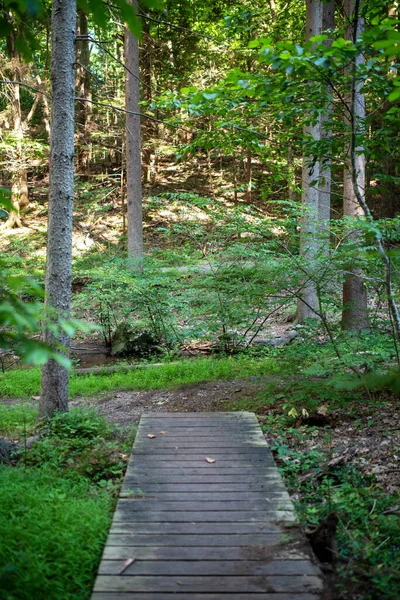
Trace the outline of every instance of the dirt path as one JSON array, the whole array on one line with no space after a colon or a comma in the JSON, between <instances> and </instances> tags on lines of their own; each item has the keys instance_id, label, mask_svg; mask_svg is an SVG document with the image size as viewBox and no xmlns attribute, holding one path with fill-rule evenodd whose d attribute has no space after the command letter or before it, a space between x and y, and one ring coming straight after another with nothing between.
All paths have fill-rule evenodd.
<instances>
[{"instance_id":1,"label":"dirt path","mask_svg":"<svg viewBox=\"0 0 400 600\"><path fill-rule=\"evenodd\" d=\"M249 380L210 382L190 385L170 390L159 390L146 392L120 391L105 394L92 399L80 398L71 401L70 406L93 406L111 422L118 423L122 425L134 425L138 423L142 412L197 412L201 411L212 412L230 410L235 410L235 404L243 403L246 399L255 400L266 386L258 377Z\"/></svg>"}]
</instances>

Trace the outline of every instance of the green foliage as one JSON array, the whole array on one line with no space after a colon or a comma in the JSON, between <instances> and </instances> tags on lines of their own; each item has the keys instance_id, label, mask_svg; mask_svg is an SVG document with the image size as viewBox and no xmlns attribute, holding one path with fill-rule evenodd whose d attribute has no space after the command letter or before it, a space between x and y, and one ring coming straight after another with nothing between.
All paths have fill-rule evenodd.
<instances>
[{"instance_id":1,"label":"green foliage","mask_svg":"<svg viewBox=\"0 0 400 600\"><path fill-rule=\"evenodd\" d=\"M338 548L337 565L338 580L337 587L347 597L371 600L378 598L389 600L396 597L400 581L396 564L400 534L400 524L397 514L392 514L400 500L398 492L392 495L386 493L375 481L373 476L365 476L352 465L329 467L330 452L308 447L305 441L321 435L316 427L287 428L285 422L278 417L268 416L264 431L275 436L275 441L271 447L277 458L280 470L290 490L298 499L294 504L303 526L316 527L329 513L334 512L339 518L337 537ZM327 446L329 449L329 433L327 433Z\"/></svg>"},{"instance_id":2,"label":"green foliage","mask_svg":"<svg viewBox=\"0 0 400 600\"><path fill-rule=\"evenodd\" d=\"M32 447L25 455L24 460L27 465L41 467L42 470L48 470L60 476L67 468L69 476L75 475L82 476L103 487L108 486L112 488L115 480L120 479L124 472L126 465L126 455L121 454L121 443L115 440L115 433L111 425L94 411L74 409L67 413L61 413L52 418L47 425L45 433ZM124 433L124 448L128 452L135 438Z\"/></svg>"},{"instance_id":3,"label":"green foliage","mask_svg":"<svg viewBox=\"0 0 400 600\"><path fill-rule=\"evenodd\" d=\"M0 508L0 596L6 600L30 600L35 597L41 600L85 600L90 594L110 522L114 497L125 469L130 449L134 439L134 431L121 431L92 410L72 409L70 413L57 415L39 430L40 438L29 448L25 448L18 467L0 467L0 486L2 490L2 500ZM27 434L32 433L37 411L28 406L0 406L0 434L12 436L22 434L22 443Z\"/></svg>"},{"instance_id":4,"label":"green foliage","mask_svg":"<svg viewBox=\"0 0 400 600\"><path fill-rule=\"evenodd\" d=\"M73 481L62 474L48 474L38 469L28 468L0 467L0 486L2 490L2 499L0 509L0 596L6 600L30 600L34 598L41 600L85 600L89 595L110 520L110 503L105 493L94 492L83 479Z\"/></svg>"}]
</instances>

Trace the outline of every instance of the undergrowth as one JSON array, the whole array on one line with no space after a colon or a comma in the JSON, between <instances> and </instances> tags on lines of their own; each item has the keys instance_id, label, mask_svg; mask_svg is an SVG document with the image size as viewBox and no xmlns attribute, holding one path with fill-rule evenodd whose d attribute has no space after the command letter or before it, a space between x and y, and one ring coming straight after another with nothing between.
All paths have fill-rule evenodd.
<instances>
[{"instance_id":1,"label":"undergrowth","mask_svg":"<svg viewBox=\"0 0 400 600\"><path fill-rule=\"evenodd\" d=\"M109 526L118 488L126 466L134 432L121 432L91 410L73 409L70 413L58 414L39 430L40 437L30 448L23 445L16 466L0 466L0 485L2 498L0 505L0 597L9 600L85 600L89 597ZM32 419L36 416L35 409L26 407L2 406L2 432L14 438L24 431L26 421L30 422L30 430L34 430Z\"/></svg>"},{"instance_id":2,"label":"undergrowth","mask_svg":"<svg viewBox=\"0 0 400 600\"><path fill-rule=\"evenodd\" d=\"M310 440L319 438L318 428L304 426L297 428L289 427L287 417L270 417L266 418L265 431L274 441L271 447L285 481L295 501L296 511L302 525L311 531L333 513L339 517L334 546L336 577L333 581L339 598L347 600L393 600L399 597L400 575L397 567L400 539L400 523L398 515L400 493L388 494L372 475L365 475L353 464L337 465L330 463L331 453L328 429L325 435L325 446L304 443Z\"/></svg>"}]
</instances>

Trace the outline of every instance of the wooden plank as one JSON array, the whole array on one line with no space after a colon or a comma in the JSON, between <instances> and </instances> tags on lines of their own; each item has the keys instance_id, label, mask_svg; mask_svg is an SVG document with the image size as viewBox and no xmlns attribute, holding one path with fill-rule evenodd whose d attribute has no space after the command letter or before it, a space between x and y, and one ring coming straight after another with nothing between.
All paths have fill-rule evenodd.
<instances>
[{"instance_id":1,"label":"wooden plank","mask_svg":"<svg viewBox=\"0 0 400 600\"><path fill-rule=\"evenodd\" d=\"M242 420L249 419L258 422L254 413L248 411L232 412L209 412L203 411L187 413L178 411L176 412L163 412L162 415L151 413L143 413L141 416L141 421L145 422L148 420L155 420L172 418L175 419L190 419L194 421L200 418L216 419L221 418L225 421L236 419L240 419Z\"/></svg>"},{"instance_id":2,"label":"wooden plank","mask_svg":"<svg viewBox=\"0 0 400 600\"><path fill-rule=\"evenodd\" d=\"M205 593L190 593L190 600L320 600L320 595L304 593L296 594L295 597L291 594L281 593L249 593L243 593L223 594ZM101 592L95 592L92 596L92 600L188 600L188 596L186 592L182 593L167 593L163 592L161 596L159 593L132 593L128 592L122 593L118 592L118 597L115 593Z\"/></svg>"},{"instance_id":3,"label":"wooden plank","mask_svg":"<svg viewBox=\"0 0 400 600\"><path fill-rule=\"evenodd\" d=\"M238 546L277 545L285 542L286 538L282 533L277 534L267 533L235 534L169 534L153 534L109 533L107 544L111 546L158 546L178 547L225 546Z\"/></svg>"},{"instance_id":4,"label":"wooden plank","mask_svg":"<svg viewBox=\"0 0 400 600\"><path fill-rule=\"evenodd\" d=\"M276 546L254 546L242 547L238 546L218 547L213 546L187 547L155 547L111 546L107 545L104 550L103 559L108 560L121 560L125 562L130 559L134 558L140 560L180 560L185 561L210 560L256 560L264 562L274 560L309 560L311 556L309 548L303 544L296 546L285 544L280 544Z\"/></svg>"},{"instance_id":5,"label":"wooden plank","mask_svg":"<svg viewBox=\"0 0 400 600\"><path fill-rule=\"evenodd\" d=\"M210 502L233 502L232 497L233 491L223 492L212 491L194 492L154 492L144 491L140 487L136 493L133 489L130 493L127 490L125 499L157 501L159 500L166 503L173 502L187 503ZM250 491L237 491L233 494L235 498L234 502L246 503L255 501L259 502L266 501L273 504L282 504L281 501L286 503L291 502L287 492L259 491Z\"/></svg>"},{"instance_id":6,"label":"wooden plank","mask_svg":"<svg viewBox=\"0 0 400 600\"><path fill-rule=\"evenodd\" d=\"M221 501L203 500L205 501L179 501L156 499L141 499L121 498L119 502L119 510L124 511L147 511L145 512L154 511L219 511L223 512L236 511L240 511L243 507L243 501L230 499ZM285 510L293 510L292 503L282 500L257 499L253 501L246 501L246 511L270 511L282 509Z\"/></svg>"},{"instance_id":7,"label":"wooden plank","mask_svg":"<svg viewBox=\"0 0 400 600\"><path fill-rule=\"evenodd\" d=\"M196 457L202 458L211 455L220 456L230 460L236 460L242 456L256 460L262 460L272 465L273 459L265 450L265 448L255 446L238 448L233 446L229 447L215 447L210 445L208 446L199 446L194 448L174 446L172 447L162 448L148 447L150 448L139 447L134 452L134 461L141 457L155 459L165 457L169 460L173 457L179 458L180 454L196 461Z\"/></svg>"},{"instance_id":8,"label":"wooden plank","mask_svg":"<svg viewBox=\"0 0 400 600\"><path fill-rule=\"evenodd\" d=\"M143 511L131 511L121 510L118 505L114 515L114 520L119 522L128 520L132 522L195 522L199 521L208 522L261 522L270 521L274 522L285 521L294 521L295 519L293 510L284 511L279 510L263 511L244 511L246 510L221 512L211 511L176 511L166 510L157 512L153 510L149 512Z\"/></svg>"},{"instance_id":9,"label":"wooden plank","mask_svg":"<svg viewBox=\"0 0 400 600\"><path fill-rule=\"evenodd\" d=\"M141 461L141 466L145 468L151 468L161 466L161 462L164 469L180 467L185 467L189 468L204 467L208 454L204 453L191 459L186 456L186 459L166 455L162 456L149 456L143 455L143 459ZM243 456L241 461L239 457L235 458L227 458L224 456L212 456L208 458L215 458L215 466L205 467L211 472L219 466L241 467L266 466L272 466L271 462L263 457L260 458L256 457Z\"/></svg>"},{"instance_id":10,"label":"wooden plank","mask_svg":"<svg viewBox=\"0 0 400 600\"><path fill-rule=\"evenodd\" d=\"M322 583L320 578L316 576L307 576L297 577L281 575L277 576L205 576L182 576L178 578L174 576L141 576L131 577L107 576L99 575L96 581L94 591L115 592L171 592L181 592L188 589L192 592L220 592L224 594L231 592L248 592L297 593L301 592L316 593L322 591Z\"/></svg>"},{"instance_id":11,"label":"wooden plank","mask_svg":"<svg viewBox=\"0 0 400 600\"><path fill-rule=\"evenodd\" d=\"M133 523L125 520L123 523L113 522L109 533L125 533L147 534L151 533L176 534L229 534L233 533L238 534L244 533L248 534L255 533L273 533L278 534L283 532L279 525L271 523L250 522L238 523L235 522L223 523L188 522L184 523Z\"/></svg>"},{"instance_id":12,"label":"wooden plank","mask_svg":"<svg viewBox=\"0 0 400 600\"><path fill-rule=\"evenodd\" d=\"M136 560L128 566L124 570L125 562L120 560L103 560L99 569L99 575L117 575L123 570L125 576L150 575L193 575L200 576L205 573L209 576L220 575L230 575L234 576L241 575L286 575L290 576L299 575L318 575L319 569L309 561L305 560L272 561L268 562L247 560L225 561L217 561L213 560L201 561L152 561Z\"/></svg>"},{"instance_id":13,"label":"wooden plank","mask_svg":"<svg viewBox=\"0 0 400 600\"><path fill-rule=\"evenodd\" d=\"M133 498L158 498L168 501L172 500L177 501L187 501L192 499L197 501L202 500L208 500L219 501L231 498L233 492L236 498L242 500L257 498L266 498L270 500L282 499L289 501L290 497L284 489L278 490L274 490L262 488L249 490L245 487L241 489L230 489L219 491L216 489L210 489L205 486L199 486L203 487L203 491L191 489L187 491L177 490L163 490L162 488L150 489L144 485L135 487L131 486L127 488L125 494Z\"/></svg>"},{"instance_id":14,"label":"wooden plank","mask_svg":"<svg viewBox=\"0 0 400 600\"><path fill-rule=\"evenodd\" d=\"M287 494L286 490L283 485L279 486L270 484L272 480L256 483L251 481L244 483L240 482L228 483L222 483L218 482L214 483L205 482L204 484L176 483L167 482L165 483L155 483L150 480L146 481L140 480L136 484L132 478L127 488L134 493L141 491L145 493L167 493L184 494L202 492L206 489L209 492L217 492L221 493L228 492L246 492L255 491L260 492L268 490L268 493L274 495L285 492Z\"/></svg>"},{"instance_id":15,"label":"wooden plank","mask_svg":"<svg viewBox=\"0 0 400 600\"><path fill-rule=\"evenodd\" d=\"M150 480L160 483L164 481L167 483L176 481L177 477L184 477L186 482L191 483L188 477L201 482L226 482L236 483L239 479L241 482L262 481L282 481L280 474L274 467L250 467L249 469L242 467L224 467L216 464L212 470L207 466L195 468L173 467L166 471L165 465L157 467L150 468L132 466L127 472L126 481L143 481Z\"/></svg>"},{"instance_id":16,"label":"wooden plank","mask_svg":"<svg viewBox=\"0 0 400 600\"><path fill-rule=\"evenodd\" d=\"M254 437L241 439L235 436L234 440L231 436L221 437L209 436L186 438L183 437L175 438L165 436L165 439L152 439L148 438L135 445L135 455L141 450L167 449L170 448L195 448L196 450L199 448L232 448L236 449L247 448L263 448L266 452L268 449L267 444L264 439Z\"/></svg>"},{"instance_id":17,"label":"wooden plank","mask_svg":"<svg viewBox=\"0 0 400 600\"><path fill-rule=\"evenodd\" d=\"M232 502L232 492L221 493L213 492L192 492L187 494L181 493L167 493L145 492L141 491L136 493L128 490L119 496L126 500L134 500L166 503L168 508L169 503L178 503L189 505L202 503L202 509L207 509L208 503L221 503ZM291 502L287 493L275 494L270 493L267 497L264 492L235 492L235 507L238 501L241 504L256 501L262 502L266 500L269 504L267 506L279 507L287 509L291 507ZM257 509L262 508L262 504L258 504ZM227 508L231 507L230 503Z\"/></svg>"}]
</instances>

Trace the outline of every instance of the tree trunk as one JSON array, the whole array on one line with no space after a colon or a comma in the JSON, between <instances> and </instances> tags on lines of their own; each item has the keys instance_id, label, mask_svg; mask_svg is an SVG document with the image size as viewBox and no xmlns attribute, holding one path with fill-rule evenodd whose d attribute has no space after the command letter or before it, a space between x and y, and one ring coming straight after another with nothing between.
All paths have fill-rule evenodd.
<instances>
[{"instance_id":1,"label":"tree trunk","mask_svg":"<svg viewBox=\"0 0 400 600\"><path fill-rule=\"evenodd\" d=\"M126 145L126 165L127 199L128 241L128 256L131 264L140 270L143 257L142 201L141 168L141 144L139 108L140 94L139 67L139 45L137 39L128 29L125 34L126 92Z\"/></svg>"},{"instance_id":2,"label":"tree trunk","mask_svg":"<svg viewBox=\"0 0 400 600\"><path fill-rule=\"evenodd\" d=\"M74 50L76 15L76 0L52 0L52 115L50 149L50 177L48 233L46 276L46 306L50 314L69 319L72 275L72 219L74 180L74 142L75 54ZM51 417L57 410L62 411L68 410L68 394L69 374L67 370L52 359L42 369L42 386L39 413L40 417ZM68 353L69 341L67 334L62 333L56 338L52 332L47 329L45 333L46 342L53 346L62 344Z\"/></svg>"},{"instance_id":3,"label":"tree trunk","mask_svg":"<svg viewBox=\"0 0 400 600\"><path fill-rule=\"evenodd\" d=\"M29 206L27 175L26 167L24 163L23 141L24 133L20 94L20 85L16 84L10 85L11 103L11 108L13 132L15 140L15 146L12 152L11 196L11 200L13 208L6 223L2 226L5 228L21 227L20 208ZM7 37L6 41L8 57L11 63L11 80L20 82L21 78L22 61L15 44L16 40L16 35L14 31Z\"/></svg>"},{"instance_id":4,"label":"tree trunk","mask_svg":"<svg viewBox=\"0 0 400 600\"><path fill-rule=\"evenodd\" d=\"M252 153L251 148L247 149L246 166L246 192L245 201L250 204L252 200Z\"/></svg>"},{"instance_id":5,"label":"tree trunk","mask_svg":"<svg viewBox=\"0 0 400 600\"><path fill-rule=\"evenodd\" d=\"M82 39L79 39L76 44L77 68L77 96L91 100L91 85L89 68L90 66L90 55L88 35L88 20L87 15L82 9L78 10L77 25L78 32ZM91 158L90 129L90 124L92 112L92 105L90 102L78 101L76 107L76 121L78 129L78 138L79 142L78 151L78 165L80 170L84 173L88 172Z\"/></svg>"},{"instance_id":6,"label":"tree trunk","mask_svg":"<svg viewBox=\"0 0 400 600\"><path fill-rule=\"evenodd\" d=\"M143 78L143 99L150 104L152 100L152 69L153 65L152 56L152 42L150 34L150 23L145 19L142 26L143 32L143 50L141 59ZM146 121L143 131L143 175L145 183L150 183L151 179L152 171L151 163L154 152L154 141L153 139L156 134L156 124L150 120Z\"/></svg>"},{"instance_id":7,"label":"tree trunk","mask_svg":"<svg viewBox=\"0 0 400 600\"><path fill-rule=\"evenodd\" d=\"M329 255L330 229L331 191L331 152L329 146L329 141L332 137L332 133L329 128L329 122L331 118L331 107L329 104L321 117L321 140L325 140L326 144L326 151L323 158L320 171L319 204L319 210L318 214L319 222L319 234L321 247L321 251L327 256ZM322 31L334 30L335 24L335 4L334 0L331 0L323 5L323 14ZM333 40L328 39L325 43L330 46Z\"/></svg>"},{"instance_id":8,"label":"tree trunk","mask_svg":"<svg viewBox=\"0 0 400 600\"><path fill-rule=\"evenodd\" d=\"M289 146L287 154L287 174L288 196L288 200L293 202L296 198L296 185L295 168L293 150L291 146Z\"/></svg>"},{"instance_id":9,"label":"tree trunk","mask_svg":"<svg viewBox=\"0 0 400 600\"><path fill-rule=\"evenodd\" d=\"M300 324L307 318L315 318L318 307L317 289L314 279L314 262L320 249L320 242L318 238L319 206L320 195L319 184L321 167L319 160L315 160L311 157L303 155L302 184L303 190L302 201L304 212L302 220L300 242L300 253L303 257L304 267L307 272L307 277L303 284L297 304L297 320ZM306 41L322 32L323 12L323 3L318 0L307 0L306 9ZM321 116L304 126L304 138L319 141L321 134Z\"/></svg>"},{"instance_id":10,"label":"tree trunk","mask_svg":"<svg viewBox=\"0 0 400 600\"><path fill-rule=\"evenodd\" d=\"M358 332L369 328L366 287L359 268L350 263L347 268L347 273L343 287L343 300L342 323L343 329ZM358 201L353 184L353 177L351 159L349 158L345 167L343 187L343 212L345 216L356 218L364 218L364 212ZM365 116L365 99L362 90L362 81L357 81L355 86L354 109L354 114L345 120L347 125L351 130L350 118L354 118L356 134L362 135ZM349 25L346 31L346 38L355 42L364 31L364 21L359 15L356 22L354 22L354 0L345 0L345 12ZM357 141L355 165L357 185L362 196L365 200L365 158L362 143ZM353 69L357 69L364 61L362 54L358 54ZM360 237L355 231L350 238L355 247ZM347 149L350 155L350 142ZM352 104L351 97L348 105Z\"/></svg>"}]
</instances>

